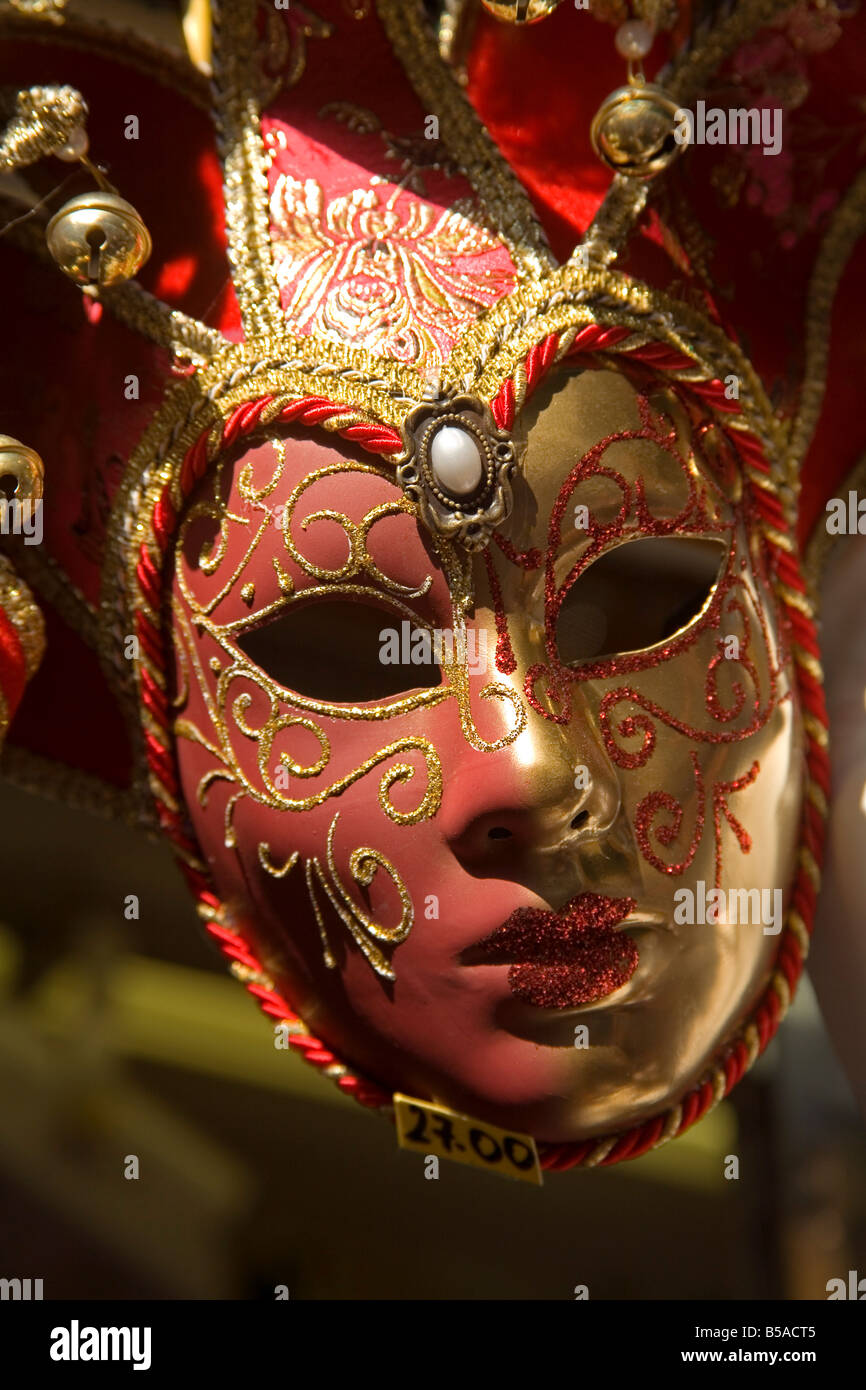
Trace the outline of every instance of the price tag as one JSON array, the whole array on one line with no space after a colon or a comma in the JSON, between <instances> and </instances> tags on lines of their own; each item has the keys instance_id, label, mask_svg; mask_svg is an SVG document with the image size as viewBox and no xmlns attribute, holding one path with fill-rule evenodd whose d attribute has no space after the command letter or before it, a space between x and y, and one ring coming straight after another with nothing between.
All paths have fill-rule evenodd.
<instances>
[{"instance_id":1,"label":"price tag","mask_svg":"<svg viewBox=\"0 0 866 1390\"><path fill-rule=\"evenodd\" d=\"M532 1136L507 1131L444 1107L397 1093L393 1097L399 1147L418 1153L435 1155L480 1168L498 1175L541 1186L543 1182L536 1146Z\"/></svg>"}]
</instances>

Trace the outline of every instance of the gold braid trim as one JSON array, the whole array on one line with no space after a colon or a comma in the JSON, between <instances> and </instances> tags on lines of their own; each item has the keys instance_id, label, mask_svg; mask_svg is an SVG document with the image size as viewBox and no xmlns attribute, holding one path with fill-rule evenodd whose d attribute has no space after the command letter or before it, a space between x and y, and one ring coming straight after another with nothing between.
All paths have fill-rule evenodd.
<instances>
[{"instance_id":1,"label":"gold braid trim","mask_svg":"<svg viewBox=\"0 0 866 1390\"><path fill-rule=\"evenodd\" d=\"M839 283L851 255L866 228L866 169L862 169L835 210L815 263L809 285L806 314L806 344L802 391L798 410L791 427L787 458L788 473L795 478L801 469L818 423L826 387L832 310Z\"/></svg>"},{"instance_id":2,"label":"gold braid trim","mask_svg":"<svg viewBox=\"0 0 866 1390\"><path fill-rule=\"evenodd\" d=\"M80 93L72 87L52 85L17 90L3 89L0 93L0 111L7 122L0 136L0 173L9 173L53 154L66 143L74 129L85 124L88 109Z\"/></svg>"},{"instance_id":3,"label":"gold braid trim","mask_svg":"<svg viewBox=\"0 0 866 1390\"><path fill-rule=\"evenodd\" d=\"M451 69L441 58L434 34L420 0L376 0L378 14L393 50L426 112L437 114L441 138L476 191L501 240L505 243L518 270L535 278L556 264L543 229L534 212L529 197L474 111Z\"/></svg>"},{"instance_id":4,"label":"gold braid trim","mask_svg":"<svg viewBox=\"0 0 866 1390\"><path fill-rule=\"evenodd\" d=\"M279 332L285 322L272 263L268 213L267 162L262 138L256 67L257 57L256 0L213 0L213 64L217 142L224 172L225 219L230 259L246 337L251 338Z\"/></svg>"},{"instance_id":5,"label":"gold braid trim","mask_svg":"<svg viewBox=\"0 0 866 1390\"><path fill-rule=\"evenodd\" d=\"M230 341L220 332L170 306L143 289L135 280L116 286L88 292L105 305L113 317L172 354L200 366L210 361L226 348Z\"/></svg>"},{"instance_id":6,"label":"gold braid trim","mask_svg":"<svg viewBox=\"0 0 866 1390\"><path fill-rule=\"evenodd\" d=\"M551 333L563 333L557 356L565 355L573 341L576 328L592 324L629 327L634 335L621 346L604 350L614 355L620 349L626 354L646 342L661 341L694 360L694 366L673 374L684 381L706 382L734 374L738 379L742 419L730 418L730 429L748 427L764 445L771 460L780 457L786 440L758 375L742 351L702 314L631 278L610 270L579 270L565 266L539 283L519 287L513 294L498 301L462 338L445 364L443 379L490 400L508 376L514 378L516 405L519 410L526 387L522 363L531 349Z\"/></svg>"},{"instance_id":7,"label":"gold braid trim","mask_svg":"<svg viewBox=\"0 0 866 1390\"><path fill-rule=\"evenodd\" d=\"M56 560L41 546L29 546L17 538L9 546L16 569L30 587L37 592L44 601L52 607L67 626L80 637L95 652L98 646L96 610L74 584Z\"/></svg>"},{"instance_id":8,"label":"gold braid trim","mask_svg":"<svg viewBox=\"0 0 866 1390\"><path fill-rule=\"evenodd\" d=\"M50 759L45 758L7 743L0 759L0 776L20 790L68 805L73 809L124 823L138 830L151 828L153 817L143 818L132 795L104 782L99 778Z\"/></svg>"},{"instance_id":9,"label":"gold braid trim","mask_svg":"<svg viewBox=\"0 0 866 1390\"><path fill-rule=\"evenodd\" d=\"M123 794L97 778L79 772L15 749L15 762L8 771L5 758L2 773L23 789L69 802L77 808L108 816L116 816L140 828L152 829L155 821L147 784L138 713L125 702L126 687L132 663L122 656L124 630L117 639L117 645L109 648L105 641L97 610L73 583L59 564L41 547L30 547L17 540L10 547L16 567L27 582L81 640L97 654L102 672L124 715L133 750L132 786ZM8 748L5 757L11 759L14 751ZM0 555L0 563L8 564ZM54 783L62 784L54 791Z\"/></svg>"}]
</instances>

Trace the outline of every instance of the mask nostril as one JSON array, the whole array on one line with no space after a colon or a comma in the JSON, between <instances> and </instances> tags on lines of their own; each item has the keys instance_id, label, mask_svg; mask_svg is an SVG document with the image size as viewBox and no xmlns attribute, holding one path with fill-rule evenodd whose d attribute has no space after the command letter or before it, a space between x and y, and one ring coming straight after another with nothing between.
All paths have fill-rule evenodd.
<instances>
[{"instance_id":1,"label":"mask nostril","mask_svg":"<svg viewBox=\"0 0 866 1390\"><path fill-rule=\"evenodd\" d=\"M504 839L512 837L512 832L506 828L501 826L494 826L488 830L488 838L493 839Z\"/></svg>"},{"instance_id":2,"label":"mask nostril","mask_svg":"<svg viewBox=\"0 0 866 1390\"><path fill-rule=\"evenodd\" d=\"M585 809L574 816L571 822L571 829L576 830L582 827L589 818L589 812Z\"/></svg>"}]
</instances>

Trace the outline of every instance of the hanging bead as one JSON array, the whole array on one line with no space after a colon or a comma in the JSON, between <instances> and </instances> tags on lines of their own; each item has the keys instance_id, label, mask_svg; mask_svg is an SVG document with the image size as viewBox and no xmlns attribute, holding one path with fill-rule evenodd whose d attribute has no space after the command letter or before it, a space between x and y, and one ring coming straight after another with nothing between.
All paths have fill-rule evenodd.
<instances>
[{"instance_id":1,"label":"hanging bead","mask_svg":"<svg viewBox=\"0 0 866 1390\"><path fill-rule=\"evenodd\" d=\"M653 31L648 24L640 20L629 20L618 27L615 36L615 46L619 54L624 58L630 61L638 61L647 55L652 47L654 39Z\"/></svg>"},{"instance_id":2,"label":"hanging bead","mask_svg":"<svg viewBox=\"0 0 866 1390\"><path fill-rule=\"evenodd\" d=\"M89 140L84 126L76 126L71 131L66 142L55 151L56 157L63 161L72 163L80 160L87 154L89 147Z\"/></svg>"}]
</instances>

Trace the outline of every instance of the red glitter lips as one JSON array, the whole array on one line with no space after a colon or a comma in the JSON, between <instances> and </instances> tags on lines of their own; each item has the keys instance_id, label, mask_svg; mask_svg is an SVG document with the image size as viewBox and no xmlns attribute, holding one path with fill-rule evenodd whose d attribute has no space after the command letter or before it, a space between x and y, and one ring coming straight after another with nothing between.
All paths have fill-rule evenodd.
<instances>
[{"instance_id":1,"label":"red glitter lips","mask_svg":"<svg viewBox=\"0 0 866 1390\"><path fill-rule=\"evenodd\" d=\"M518 909L490 935L462 955L466 964L509 964L508 984L519 999L539 1007L562 1009L587 1004L608 996L630 979L638 965L638 949L629 935L615 929L636 907L633 898L612 899L594 893L581 893L559 912L530 908Z\"/></svg>"}]
</instances>

